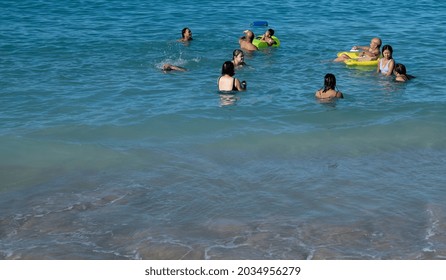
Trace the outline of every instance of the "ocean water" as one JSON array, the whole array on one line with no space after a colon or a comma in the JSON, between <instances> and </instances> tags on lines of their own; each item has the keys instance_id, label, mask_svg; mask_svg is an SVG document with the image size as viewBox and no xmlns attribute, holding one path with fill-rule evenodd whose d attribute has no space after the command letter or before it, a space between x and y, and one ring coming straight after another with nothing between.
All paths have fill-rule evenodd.
<instances>
[{"instance_id":1,"label":"ocean water","mask_svg":"<svg viewBox=\"0 0 446 280\"><path fill-rule=\"evenodd\" d=\"M0 259L446 259L446 87L445 78L446 6L445 1L388 1L371 6L359 1L236 1L84 1L1 1L0 30ZM247 67L237 71L236 77L248 82L248 91L233 95L218 94L216 83L223 62L230 59L245 28L260 34L267 28L249 26L255 20L267 20L281 42L281 47L246 54ZM374 68L349 67L332 61L339 51L348 50L354 45L367 45L374 35L393 47L395 60L404 64L415 79L403 84L377 74ZM322 87L325 73L334 73L345 99L327 103L316 101L313 92ZM192 29L194 40L187 45L177 42L185 25ZM165 73L160 70L164 62L184 66L189 71Z\"/></svg>"}]
</instances>

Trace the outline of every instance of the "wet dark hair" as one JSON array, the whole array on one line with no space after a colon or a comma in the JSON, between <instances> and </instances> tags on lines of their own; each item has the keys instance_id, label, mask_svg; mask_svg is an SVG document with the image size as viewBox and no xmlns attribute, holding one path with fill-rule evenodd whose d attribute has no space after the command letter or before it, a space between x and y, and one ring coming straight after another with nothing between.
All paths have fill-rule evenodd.
<instances>
[{"instance_id":1,"label":"wet dark hair","mask_svg":"<svg viewBox=\"0 0 446 280\"><path fill-rule=\"evenodd\" d=\"M325 92L331 89L334 90L335 90L336 84L336 80L335 75L331 74L332 73L327 73L324 78L324 87L323 92Z\"/></svg>"},{"instance_id":2,"label":"wet dark hair","mask_svg":"<svg viewBox=\"0 0 446 280\"><path fill-rule=\"evenodd\" d=\"M225 61L223 65L222 66L221 74L223 75L227 75L226 74L232 77L233 76L235 75L234 64L233 65L232 61Z\"/></svg>"},{"instance_id":3,"label":"wet dark hair","mask_svg":"<svg viewBox=\"0 0 446 280\"><path fill-rule=\"evenodd\" d=\"M244 54L242 50L240 49L235 49L233 52L233 58L234 58L240 54Z\"/></svg>"},{"instance_id":4,"label":"wet dark hair","mask_svg":"<svg viewBox=\"0 0 446 280\"><path fill-rule=\"evenodd\" d=\"M268 29L268 33L269 32L271 36L273 36L275 32L274 31L273 29Z\"/></svg>"},{"instance_id":5,"label":"wet dark hair","mask_svg":"<svg viewBox=\"0 0 446 280\"><path fill-rule=\"evenodd\" d=\"M184 40L186 30L191 30L187 27L186 27L182 29L182 37Z\"/></svg>"},{"instance_id":6,"label":"wet dark hair","mask_svg":"<svg viewBox=\"0 0 446 280\"><path fill-rule=\"evenodd\" d=\"M399 74L403 74L406 75L406 69L405 65L398 63L395 66L394 71Z\"/></svg>"},{"instance_id":7,"label":"wet dark hair","mask_svg":"<svg viewBox=\"0 0 446 280\"><path fill-rule=\"evenodd\" d=\"M382 48L381 54L382 53L386 50L389 50L390 52L390 58L392 58L393 54L393 48L389 45L384 45Z\"/></svg>"}]
</instances>

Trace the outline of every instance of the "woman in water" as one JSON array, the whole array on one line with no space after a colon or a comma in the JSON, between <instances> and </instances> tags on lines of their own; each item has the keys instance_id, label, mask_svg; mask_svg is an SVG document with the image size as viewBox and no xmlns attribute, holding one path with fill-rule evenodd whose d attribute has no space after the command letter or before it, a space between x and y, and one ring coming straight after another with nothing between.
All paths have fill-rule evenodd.
<instances>
[{"instance_id":1,"label":"woman in water","mask_svg":"<svg viewBox=\"0 0 446 280\"><path fill-rule=\"evenodd\" d=\"M343 93L337 90L336 89L336 79L334 75L330 73L329 73L325 75L324 80L324 87L316 92L315 97L321 99L344 98L343 97Z\"/></svg>"},{"instance_id":2,"label":"woman in water","mask_svg":"<svg viewBox=\"0 0 446 280\"><path fill-rule=\"evenodd\" d=\"M232 61L234 65L235 68L240 68L238 67L246 66L246 63L244 61L244 54L242 50L240 49L235 49L233 52L233 57Z\"/></svg>"},{"instance_id":3,"label":"woman in water","mask_svg":"<svg viewBox=\"0 0 446 280\"><path fill-rule=\"evenodd\" d=\"M395 66L394 71L395 77L396 75L395 81L400 82L405 82L416 77L407 74L406 72L406 68L404 64L399 64L398 62Z\"/></svg>"},{"instance_id":4,"label":"woman in water","mask_svg":"<svg viewBox=\"0 0 446 280\"><path fill-rule=\"evenodd\" d=\"M226 61L222 66L221 75L218 79L218 89L221 91L242 91L246 90L246 83L245 81L241 82L236 78L232 77L235 75L234 64L230 61Z\"/></svg>"},{"instance_id":5,"label":"woman in water","mask_svg":"<svg viewBox=\"0 0 446 280\"><path fill-rule=\"evenodd\" d=\"M379 61L377 67L377 71L378 73L382 73L383 75L388 76L392 75L395 64L393 57L392 58L393 52L393 48L389 45L384 45L382 48L382 53L383 57L379 59Z\"/></svg>"},{"instance_id":6,"label":"woman in water","mask_svg":"<svg viewBox=\"0 0 446 280\"><path fill-rule=\"evenodd\" d=\"M182 39L181 37L178 41L185 43L193 40L192 35L192 31L187 27L186 27L182 29Z\"/></svg>"}]
</instances>

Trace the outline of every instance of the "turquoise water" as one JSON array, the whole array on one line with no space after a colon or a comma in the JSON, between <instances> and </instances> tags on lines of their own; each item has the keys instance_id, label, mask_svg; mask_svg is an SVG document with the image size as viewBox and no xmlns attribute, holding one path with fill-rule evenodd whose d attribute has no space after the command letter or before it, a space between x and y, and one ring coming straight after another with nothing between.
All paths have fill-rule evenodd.
<instances>
[{"instance_id":1,"label":"turquoise water","mask_svg":"<svg viewBox=\"0 0 446 280\"><path fill-rule=\"evenodd\" d=\"M0 259L446 259L446 178L445 53L446 4L442 1L420 1L410 4L388 2L371 10L360 1L281 1L275 5L267 1L240 1L231 3L212 1L0 1L0 109ZM219 95L216 84L222 62L229 60L245 28L261 35L266 27L250 27L254 20L267 20L281 41L281 47L245 55L248 67L238 70L236 77L248 82L248 91L228 96ZM404 63L414 79L403 85L376 74L374 68L351 68L332 62L338 51L349 50L352 45L367 45L374 35L393 47L395 61ZM324 74L334 73L345 99L330 103L321 103L314 99L314 92L322 86ZM193 31L194 41L187 46L177 42L185 25ZM188 68L187 72L163 73L160 69L163 63L172 63Z\"/></svg>"}]
</instances>

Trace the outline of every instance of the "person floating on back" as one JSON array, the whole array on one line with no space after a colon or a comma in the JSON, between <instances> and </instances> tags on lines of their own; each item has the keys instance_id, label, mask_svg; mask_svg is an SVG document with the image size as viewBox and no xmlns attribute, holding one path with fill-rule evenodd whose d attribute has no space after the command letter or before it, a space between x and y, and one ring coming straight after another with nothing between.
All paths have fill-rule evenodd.
<instances>
[{"instance_id":1,"label":"person floating on back","mask_svg":"<svg viewBox=\"0 0 446 280\"><path fill-rule=\"evenodd\" d=\"M172 71L176 70L174 71L183 71L181 72L187 71L187 69L179 66L174 65L167 63L163 65L162 70L165 72Z\"/></svg>"},{"instance_id":2,"label":"person floating on back","mask_svg":"<svg viewBox=\"0 0 446 280\"><path fill-rule=\"evenodd\" d=\"M324 78L324 87L319 90L315 92L315 97L319 99L328 99L339 98L343 98L343 93L337 90L336 89L336 79L334 75L330 73L327 73Z\"/></svg>"}]
</instances>

